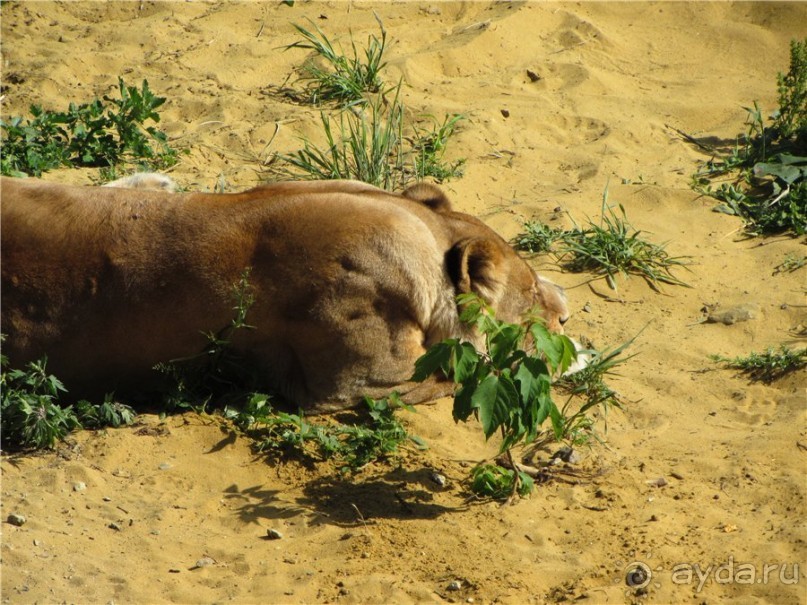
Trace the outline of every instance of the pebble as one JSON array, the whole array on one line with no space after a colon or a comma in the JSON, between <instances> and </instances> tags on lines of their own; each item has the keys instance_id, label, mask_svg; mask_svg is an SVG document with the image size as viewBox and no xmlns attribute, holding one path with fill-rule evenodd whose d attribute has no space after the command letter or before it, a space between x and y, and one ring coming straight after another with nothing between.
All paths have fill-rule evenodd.
<instances>
[{"instance_id":1,"label":"pebble","mask_svg":"<svg viewBox=\"0 0 807 605\"><path fill-rule=\"evenodd\" d=\"M656 487L663 487L667 485L668 483L664 477L659 477L659 478L647 481L645 482L649 485Z\"/></svg>"},{"instance_id":2,"label":"pebble","mask_svg":"<svg viewBox=\"0 0 807 605\"><path fill-rule=\"evenodd\" d=\"M164 462L159 465L159 470L167 470L171 468L171 464L166 462Z\"/></svg>"},{"instance_id":3,"label":"pebble","mask_svg":"<svg viewBox=\"0 0 807 605\"><path fill-rule=\"evenodd\" d=\"M211 566L215 564L215 560L210 557L201 557L195 564L194 568L203 568L201 567Z\"/></svg>"},{"instance_id":4,"label":"pebble","mask_svg":"<svg viewBox=\"0 0 807 605\"><path fill-rule=\"evenodd\" d=\"M112 499L110 497L106 496L104 498L103 496L103 501L106 502L110 502Z\"/></svg>"},{"instance_id":5,"label":"pebble","mask_svg":"<svg viewBox=\"0 0 807 605\"><path fill-rule=\"evenodd\" d=\"M750 305L744 305L727 309L720 311L710 312L706 319L706 323L721 323L725 325L732 325L741 322L750 320L756 318L756 310L754 306Z\"/></svg>"},{"instance_id":6,"label":"pebble","mask_svg":"<svg viewBox=\"0 0 807 605\"><path fill-rule=\"evenodd\" d=\"M84 482L77 482L73 484L73 491L78 492L84 491L88 488Z\"/></svg>"},{"instance_id":7,"label":"pebble","mask_svg":"<svg viewBox=\"0 0 807 605\"><path fill-rule=\"evenodd\" d=\"M282 533L275 529L268 529L267 532L267 537L271 540L275 540L282 539L283 537Z\"/></svg>"},{"instance_id":8,"label":"pebble","mask_svg":"<svg viewBox=\"0 0 807 605\"><path fill-rule=\"evenodd\" d=\"M114 522L110 522L112 523L109 523L108 528L112 529L116 531L121 531L122 528L121 527L118 523Z\"/></svg>"},{"instance_id":9,"label":"pebble","mask_svg":"<svg viewBox=\"0 0 807 605\"><path fill-rule=\"evenodd\" d=\"M563 446L557 451L553 454L552 459L559 459L563 461L571 464L575 464L580 462L580 457L574 449L568 446Z\"/></svg>"},{"instance_id":10,"label":"pebble","mask_svg":"<svg viewBox=\"0 0 807 605\"><path fill-rule=\"evenodd\" d=\"M448 585L446 589L449 591L458 591L462 589L462 585L463 585L462 581L458 580L454 580L456 581L453 581Z\"/></svg>"},{"instance_id":11,"label":"pebble","mask_svg":"<svg viewBox=\"0 0 807 605\"><path fill-rule=\"evenodd\" d=\"M433 471L430 475L431 480L436 483L440 487L445 487L447 482L446 477L441 474Z\"/></svg>"},{"instance_id":12,"label":"pebble","mask_svg":"<svg viewBox=\"0 0 807 605\"><path fill-rule=\"evenodd\" d=\"M8 516L7 521L11 524L19 527L25 524L27 520L25 516L20 514L15 514L13 513Z\"/></svg>"}]
</instances>

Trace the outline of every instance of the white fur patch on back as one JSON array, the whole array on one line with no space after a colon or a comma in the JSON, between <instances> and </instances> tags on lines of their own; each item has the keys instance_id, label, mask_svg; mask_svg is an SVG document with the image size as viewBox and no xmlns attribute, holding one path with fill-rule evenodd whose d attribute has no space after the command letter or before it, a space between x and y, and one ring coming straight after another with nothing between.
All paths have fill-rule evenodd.
<instances>
[{"instance_id":1,"label":"white fur patch on back","mask_svg":"<svg viewBox=\"0 0 807 605\"><path fill-rule=\"evenodd\" d=\"M143 172L130 175L105 184L104 187L108 187L149 190L159 191L174 192L177 190L177 184L168 176L163 174L150 172Z\"/></svg>"}]
</instances>

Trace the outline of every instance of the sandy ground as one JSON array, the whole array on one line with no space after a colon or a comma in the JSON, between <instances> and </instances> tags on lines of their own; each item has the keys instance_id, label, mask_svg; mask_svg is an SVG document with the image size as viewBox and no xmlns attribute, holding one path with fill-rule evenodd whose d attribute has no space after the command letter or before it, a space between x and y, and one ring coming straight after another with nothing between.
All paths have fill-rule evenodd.
<instances>
[{"instance_id":1,"label":"sandy ground","mask_svg":"<svg viewBox=\"0 0 807 605\"><path fill-rule=\"evenodd\" d=\"M153 91L168 98L161 123L175 144L191 150L172 174L187 189L213 189L220 180L235 190L257 183L260 163L273 151L294 151L300 134L315 135L319 112L272 95L306 55L278 48L297 39L291 25L312 19L334 37L363 39L376 31L375 10L390 34L388 81L404 76L404 101L413 113L463 113L468 117L451 143L450 158L467 158L466 175L445 185L458 207L482 217L505 236L514 236L523 218L550 220L558 206L579 221L597 216L606 183L635 226L676 255L690 255L695 263L680 275L692 288L668 287L658 294L638 278L620 279L618 297L601 281L562 272L549 256L534 259L540 271L568 287L574 315L566 328L604 348L638 335L633 358L613 381L627 405L608 416L607 446L585 451L582 466L606 472L577 486L559 482L540 486L530 499L511 507L466 502L467 465L492 453L477 425L454 425L448 400L404 416L412 432L429 442L429 452L406 452L398 465L374 465L345 482L329 468L270 463L215 418L189 414L162 420L146 415L132 428L74 435L57 453L2 457L2 518L15 511L28 517L24 527L2 524L2 600L8 603L385 603L390 602L807 603L806 377L802 373L766 387L713 365L708 355L743 355L783 343L804 347L806 270L774 276L774 266L806 249L798 239L743 240L736 219L710 211L714 203L689 189L690 176L703 156L672 129L730 140L743 129L744 107L756 98L765 109L776 107L775 72L788 66L788 41L805 33L807 5L798 3L391 3L298 2L290 7L277 2L253 3L2 3L3 115L23 115L31 102L55 109L113 91L119 74L132 84L147 78ZM754 319L732 325L701 323L703 305L754 305ZM646 594L637 595L625 585L625 567L643 561L653 572ZM53 171L47 179L88 183L97 171ZM428 479L433 468L450 481L442 490ZM269 527L283 532L279 542L264 539ZM191 570L206 555L216 564Z\"/></svg>"}]
</instances>

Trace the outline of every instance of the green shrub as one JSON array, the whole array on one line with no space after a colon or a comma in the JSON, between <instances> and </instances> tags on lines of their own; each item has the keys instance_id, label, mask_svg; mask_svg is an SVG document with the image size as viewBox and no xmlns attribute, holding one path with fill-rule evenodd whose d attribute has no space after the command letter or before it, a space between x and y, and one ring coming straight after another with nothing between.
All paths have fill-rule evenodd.
<instances>
[{"instance_id":1,"label":"green shrub","mask_svg":"<svg viewBox=\"0 0 807 605\"><path fill-rule=\"evenodd\" d=\"M596 406L605 410L611 405L620 405L615 393L594 385L594 379L601 381L602 374L613 367L624 346L612 354L580 383L580 392L596 394L573 415L571 398L561 411L552 400L551 389L554 377L562 375L576 358L575 346L568 337L549 332L537 314L525 326L507 323L496 319L491 309L474 294L458 296L458 304L462 306L461 320L475 327L484 337L485 344L481 352L473 344L455 339L448 339L431 347L416 363L413 380L422 381L440 372L456 384L452 414L456 422L466 421L472 416L480 421L486 439L498 433L502 439L500 450L510 469L491 470L491 465L476 467L472 479L472 489L481 488L481 495L501 494L501 490L490 486L508 487L510 496L529 493L533 483L525 481L510 451L517 445L527 445L546 435L541 428L548 419L552 429L547 433L555 440L569 440L577 444L586 443L594 434L594 423L588 415Z\"/></svg>"},{"instance_id":2,"label":"green shrub","mask_svg":"<svg viewBox=\"0 0 807 605\"><path fill-rule=\"evenodd\" d=\"M31 448L35 449L50 448L72 431L83 427L92 428L115 427L131 423L135 414L130 407L114 402L110 394L102 404L92 404L86 401L79 401L75 406L62 406L58 399L67 392L60 380L46 371L47 359L28 363L25 369L8 370L9 360L4 356L0 356L2 367L0 372L0 437L3 449Z\"/></svg>"},{"instance_id":3,"label":"green shrub","mask_svg":"<svg viewBox=\"0 0 807 605\"><path fill-rule=\"evenodd\" d=\"M159 122L160 118L157 109L164 104L166 98L154 96L144 79L141 88L127 86L120 77L118 83L120 99L108 97L79 105L71 102L66 112L47 111L36 105L30 107L32 118L13 117L6 121L0 121L3 152L0 162L0 172L5 175L20 176L29 175L40 176L43 172L60 167L112 167L129 160L151 169L168 168L177 162L177 151L168 146L166 134L146 122Z\"/></svg>"},{"instance_id":4,"label":"green shrub","mask_svg":"<svg viewBox=\"0 0 807 605\"><path fill-rule=\"evenodd\" d=\"M790 68L787 74L778 74L779 108L774 112L772 124L766 126L762 111L755 101L753 108L746 108L748 129L728 155L714 155L693 177L693 188L720 201L715 210L738 216L745 222L747 232L752 235L789 232L799 235L807 233L807 40L791 42ZM732 182L723 182L718 186L713 185L714 180L731 177Z\"/></svg>"}]
</instances>

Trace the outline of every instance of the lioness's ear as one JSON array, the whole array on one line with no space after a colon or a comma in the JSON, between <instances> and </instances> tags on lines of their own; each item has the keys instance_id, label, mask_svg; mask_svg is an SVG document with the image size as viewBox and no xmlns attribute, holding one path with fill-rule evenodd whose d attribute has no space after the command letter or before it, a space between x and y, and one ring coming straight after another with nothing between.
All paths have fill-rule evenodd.
<instances>
[{"instance_id":1,"label":"lioness's ear","mask_svg":"<svg viewBox=\"0 0 807 605\"><path fill-rule=\"evenodd\" d=\"M425 183L420 183L407 188L402 195L407 198L422 203L428 207L439 213L448 212L452 210L451 203L443 191L433 184Z\"/></svg>"},{"instance_id":2,"label":"lioness's ear","mask_svg":"<svg viewBox=\"0 0 807 605\"><path fill-rule=\"evenodd\" d=\"M502 274L504 257L495 243L487 239L475 238L461 241L454 245L447 254L446 259L448 271L457 292L461 294L473 292L482 298L488 305L495 305L501 298L503 291Z\"/></svg>"}]
</instances>

